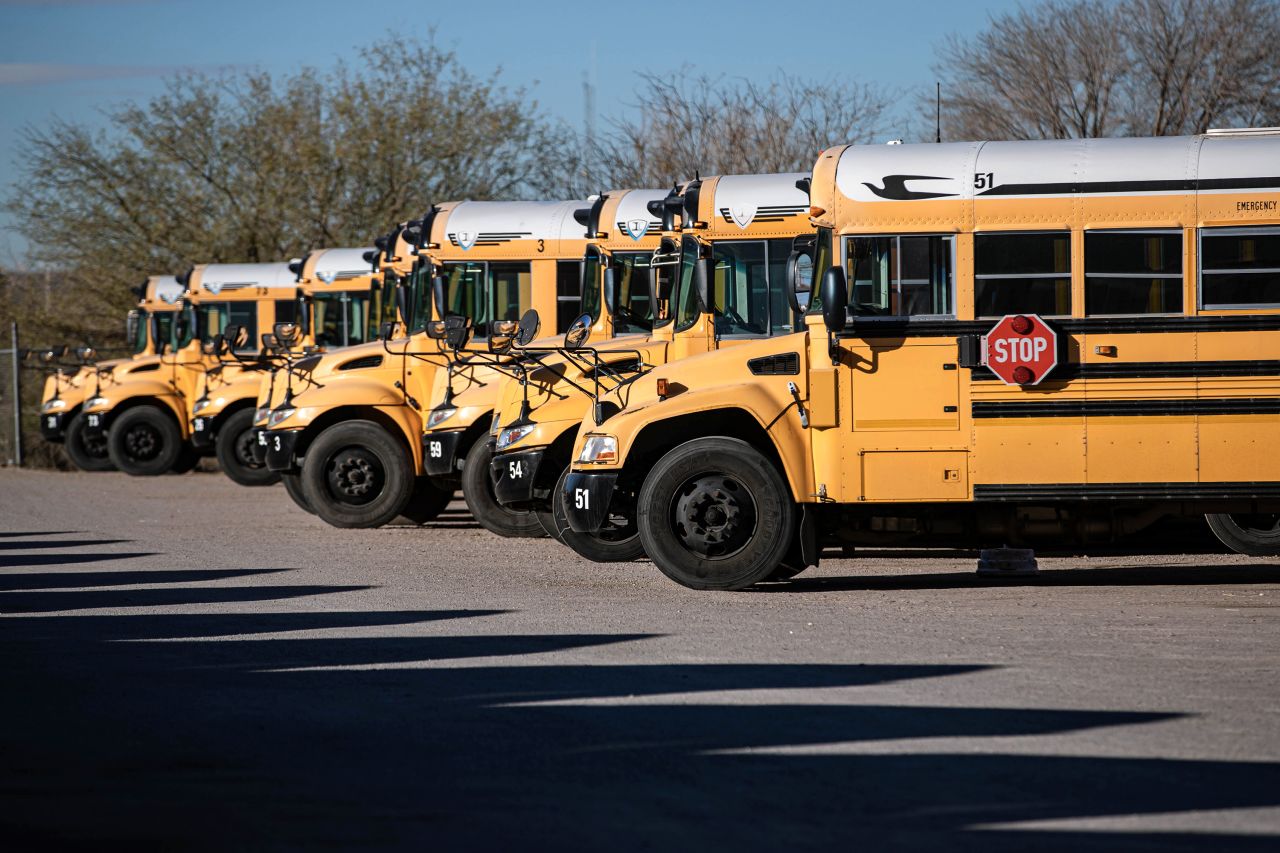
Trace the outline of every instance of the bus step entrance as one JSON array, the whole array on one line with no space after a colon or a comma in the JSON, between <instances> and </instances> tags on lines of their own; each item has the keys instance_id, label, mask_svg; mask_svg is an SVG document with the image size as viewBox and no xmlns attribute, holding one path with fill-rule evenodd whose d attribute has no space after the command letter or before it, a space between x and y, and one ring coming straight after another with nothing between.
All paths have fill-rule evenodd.
<instances>
[{"instance_id":1,"label":"bus step entrance","mask_svg":"<svg viewBox=\"0 0 1280 853\"><path fill-rule=\"evenodd\" d=\"M983 549L980 553L977 568L977 575L987 577L1027 577L1036 576L1039 572L1033 549L1006 548Z\"/></svg>"}]
</instances>

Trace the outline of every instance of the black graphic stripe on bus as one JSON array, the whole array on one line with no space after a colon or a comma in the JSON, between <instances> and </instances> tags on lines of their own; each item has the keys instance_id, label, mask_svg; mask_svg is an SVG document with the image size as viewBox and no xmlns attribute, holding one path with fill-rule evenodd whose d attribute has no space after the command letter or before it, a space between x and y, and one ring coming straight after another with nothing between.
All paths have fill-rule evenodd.
<instances>
[{"instance_id":1,"label":"black graphic stripe on bus","mask_svg":"<svg viewBox=\"0 0 1280 853\"><path fill-rule=\"evenodd\" d=\"M974 194L978 197L1022 195L1059 195L1125 193L1138 194L1154 192L1177 192L1264 189L1280 188L1280 177L1244 177L1238 178L1073 182L1002 184Z\"/></svg>"},{"instance_id":2,"label":"black graphic stripe on bus","mask_svg":"<svg viewBox=\"0 0 1280 853\"><path fill-rule=\"evenodd\" d=\"M1164 499L1187 500L1243 500L1280 498L1280 482L1259 482L1165 483L1046 484L974 484L974 501L1016 501L1020 502L1078 500L1155 500Z\"/></svg>"},{"instance_id":3,"label":"black graphic stripe on bus","mask_svg":"<svg viewBox=\"0 0 1280 853\"><path fill-rule=\"evenodd\" d=\"M1280 360L1231 360L1229 361L1170 362L1097 363L1089 364L1059 364L1043 381L1058 382L1085 379L1128 378L1233 377L1270 377L1280 375ZM998 381L998 377L986 367L972 368L971 379L979 382Z\"/></svg>"},{"instance_id":4,"label":"black graphic stripe on bus","mask_svg":"<svg viewBox=\"0 0 1280 853\"><path fill-rule=\"evenodd\" d=\"M1092 399L1084 400L994 402L973 402L972 413L975 419L1012 418L1045 418L1137 416L1240 415L1280 414L1280 398L1250 398L1105 400Z\"/></svg>"},{"instance_id":5,"label":"black graphic stripe on bus","mask_svg":"<svg viewBox=\"0 0 1280 853\"><path fill-rule=\"evenodd\" d=\"M1049 318L1045 321L1054 329L1067 334L1135 334L1248 331L1280 331L1280 315L1204 315L1194 316L1064 318ZM912 337L943 337L971 334L984 335L998 322L998 318L969 321L945 319L874 319L858 318L836 337L843 339L892 339Z\"/></svg>"}]
</instances>

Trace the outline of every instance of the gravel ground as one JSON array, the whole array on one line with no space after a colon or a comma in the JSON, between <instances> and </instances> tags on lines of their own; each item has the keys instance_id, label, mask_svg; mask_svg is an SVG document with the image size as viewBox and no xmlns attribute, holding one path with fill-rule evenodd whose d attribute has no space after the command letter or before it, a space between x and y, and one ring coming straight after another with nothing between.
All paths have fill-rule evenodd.
<instances>
[{"instance_id":1,"label":"gravel ground","mask_svg":"<svg viewBox=\"0 0 1280 853\"><path fill-rule=\"evenodd\" d=\"M1277 850L1280 832L1280 563L1221 553L1195 523L1172 525L1121 553L1042 557L1038 579L980 580L972 552L866 551L757 592L696 594L668 582L651 564L591 565L547 540L501 540L478 528L460 503L428 527L338 531L295 509L280 486L250 491L214 473L156 478L0 471L0 831L7 849L276 850L304 848L807 849L859 844L862 849Z\"/></svg>"}]
</instances>

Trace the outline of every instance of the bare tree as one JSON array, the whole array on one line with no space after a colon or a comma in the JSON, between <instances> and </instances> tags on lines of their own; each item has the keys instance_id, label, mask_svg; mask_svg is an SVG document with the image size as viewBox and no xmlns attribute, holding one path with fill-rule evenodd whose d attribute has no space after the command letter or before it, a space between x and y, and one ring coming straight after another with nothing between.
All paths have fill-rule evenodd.
<instances>
[{"instance_id":1,"label":"bare tree","mask_svg":"<svg viewBox=\"0 0 1280 853\"><path fill-rule=\"evenodd\" d=\"M1250 125L1273 118L1280 90L1280 5L1271 0L1052 0L1046 4L991 18L986 29L971 39L950 36L941 47L935 69L944 85L943 118L946 137L952 139L1024 139L1197 133L1218 125Z\"/></svg>"},{"instance_id":2,"label":"bare tree","mask_svg":"<svg viewBox=\"0 0 1280 853\"><path fill-rule=\"evenodd\" d=\"M23 131L25 176L6 204L30 245L31 260L67 271L74 293L61 295L83 303L90 292L102 295L116 318L133 302L127 288L150 273L180 272L193 262L271 261L285 259L315 247L365 244L400 220L421 214L431 202L461 198L528 197L568 182L564 153L577 150L572 134L546 119L524 89L507 89L495 74L477 78L461 66L454 54L435 45L392 39L367 48L356 68L340 65L325 74L309 69L278 79L264 73L180 76L170 81L164 93L144 104L129 104L108 114L108 129L95 132L80 124L62 121Z\"/></svg>"},{"instance_id":3,"label":"bare tree","mask_svg":"<svg viewBox=\"0 0 1280 853\"><path fill-rule=\"evenodd\" d=\"M632 116L614 118L589 155L589 181L595 186L662 186L696 174L762 173L811 169L818 151L837 143L869 141L882 131L892 96L866 85L808 81L782 74L766 84L720 77L696 76L686 69L670 76L643 74Z\"/></svg>"}]
</instances>

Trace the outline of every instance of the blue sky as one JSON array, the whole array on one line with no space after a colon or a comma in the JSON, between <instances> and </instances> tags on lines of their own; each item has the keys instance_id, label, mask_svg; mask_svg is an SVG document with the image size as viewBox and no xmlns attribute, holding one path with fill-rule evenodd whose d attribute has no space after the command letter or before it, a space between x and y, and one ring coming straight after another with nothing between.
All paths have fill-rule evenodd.
<instances>
[{"instance_id":1,"label":"blue sky","mask_svg":"<svg viewBox=\"0 0 1280 853\"><path fill-rule=\"evenodd\" d=\"M968 3L943 0L899 0L887 3L800 4L752 1L667 4L505 2L414 2L311 0L71 0L0 2L0 192L20 192L17 158L20 128L45 124L51 116L99 125L101 109L128 100L143 101L160 91L165 76L183 68L251 67L286 73L307 64L322 68L391 32L425 37L434 26L439 42L454 49L468 68L480 74L501 66L507 84L532 86L535 98L551 112L581 127L583 111L582 82L593 38L597 45L597 112L601 120L629 103L639 72L676 69L687 63L702 72L764 79L780 69L814 78L851 77L905 90L931 86L934 46L949 33L970 37L984 26L988 15L1018 8L1014 0ZM24 246L0 213L0 267L20 264Z\"/></svg>"}]
</instances>

